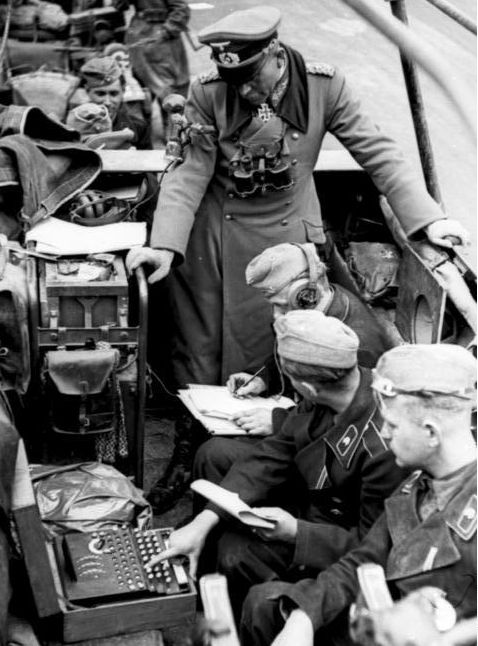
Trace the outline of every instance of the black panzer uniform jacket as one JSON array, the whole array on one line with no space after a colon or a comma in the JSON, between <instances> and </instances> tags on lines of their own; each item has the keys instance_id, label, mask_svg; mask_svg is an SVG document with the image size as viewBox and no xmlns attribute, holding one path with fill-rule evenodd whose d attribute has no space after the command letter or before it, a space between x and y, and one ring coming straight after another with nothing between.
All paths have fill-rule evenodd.
<instances>
[{"instance_id":1,"label":"black panzer uniform jacket","mask_svg":"<svg viewBox=\"0 0 478 646\"><path fill-rule=\"evenodd\" d=\"M394 456L384 443L379 433L382 420L371 396L371 371L361 367L361 381L353 401L345 411L335 417L331 409L304 402L289 412L278 408L274 412L274 433L258 444L248 459L234 465L220 484L227 489L236 492L248 503L254 505L266 501L270 491L298 473L305 484L306 493L298 503L298 529L293 565L324 569L358 543L382 512L385 498L391 494L406 475L396 466Z\"/></svg>"}]
</instances>

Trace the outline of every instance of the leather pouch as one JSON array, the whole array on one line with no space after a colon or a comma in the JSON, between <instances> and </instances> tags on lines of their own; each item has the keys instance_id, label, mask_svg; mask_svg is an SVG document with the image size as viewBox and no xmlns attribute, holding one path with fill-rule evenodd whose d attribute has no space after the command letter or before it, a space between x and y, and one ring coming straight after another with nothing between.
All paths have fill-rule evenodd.
<instances>
[{"instance_id":1,"label":"leather pouch","mask_svg":"<svg viewBox=\"0 0 478 646\"><path fill-rule=\"evenodd\" d=\"M112 432L116 425L115 413L116 409L115 401L117 394L116 386L117 382L116 371L119 359L119 353L117 349L93 350L60 350L48 352L46 356L45 375L52 419L52 427L56 432L79 434Z\"/></svg>"},{"instance_id":2,"label":"leather pouch","mask_svg":"<svg viewBox=\"0 0 478 646\"><path fill-rule=\"evenodd\" d=\"M351 242L346 253L346 258L349 269L356 282L363 300L368 303L381 302L385 304L393 301L398 291L398 270L400 262L400 256L396 246L388 243L370 242Z\"/></svg>"}]
</instances>

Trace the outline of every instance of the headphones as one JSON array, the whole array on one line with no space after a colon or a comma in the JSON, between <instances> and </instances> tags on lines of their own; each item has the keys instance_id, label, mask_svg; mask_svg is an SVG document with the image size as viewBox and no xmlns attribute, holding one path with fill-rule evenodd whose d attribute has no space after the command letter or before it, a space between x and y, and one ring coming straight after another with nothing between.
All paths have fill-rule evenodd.
<instances>
[{"instance_id":1,"label":"headphones","mask_svg":"<svg viewBox=\"0 0 478 646\"><path fill-rule=\"evenodd\" d=\"M86 226L98 226L118 222L129 219L129 215L131 211L126 201L119 199L114 196L94 190L85 190L77 195L70 207L69 214L69 221Z\"/></svg>"},{"instance_id":2,"label":"headphones","mask_svg":"<svg viewBox=\"0 0 478 646\"><path fill-rule=\"evenodd\" d=\"M297 243L291 243L302 250L307 260L309 277L308 279L301 279L294 281L289 290L288 295L288 304L291 309L314 309L317 305L319 301L320 293L318 286L318 281L320 274L314 247Z\"/></svg>"}]
</instances>

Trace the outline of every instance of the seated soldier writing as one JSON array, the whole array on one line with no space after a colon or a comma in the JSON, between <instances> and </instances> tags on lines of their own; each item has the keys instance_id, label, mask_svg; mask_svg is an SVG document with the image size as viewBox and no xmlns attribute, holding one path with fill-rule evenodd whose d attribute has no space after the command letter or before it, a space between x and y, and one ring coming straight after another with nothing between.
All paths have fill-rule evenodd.
<instances>
[{"instance_id":1,"label":"seated soldier writing","mask_svg":"<svg viewBox=\"0 0 478 646\"><path fill-rule=\"evenodd\" d=\"M269 248L251 260L246 269L246 280L248 285L261 291L272 307L273 318L277 318L289 310L313 309L338 319L350 327L357 335L359 342L357 353L358 364L368 368L374 367L378 359L392 344L383 327L370 308L346 288L328 281L325 264L319 259L314 243L282 243ZM218 483L222 479L234 462L247 457L253 449L254 442L272 433L273 428L271 411L267 409L252 408L234 416L235 423L248 432L248 438L213 438L199 448L194 460L193 479L202 478ZM271 356L258 376L250 380L258 366L252 366L249 371L232 374L227 381L228 388L240 397L265 393L274 394L285 388L276 356ZM163 477L154 485L147 499L159 509L172 493ZM187 439L177 434L175 452L182 457L183 462L192 461L191 451L184 449ZM168 480L173 482L182 465L178 464ZM289 396L293 396L294 390L287 379L286 389ZM185 463L184 468L189 472L192 466Z\"/></svg>"},{"instance_id":2,"label":"seated soldier writing","mask_svg":"<svg viewBox=\"0 0 478 646\"><path fill-rule=\"evenodd\" d=\"M217 543L217 562L211 564L212 571L217 568L227 576L233 609L239 618L243 600L251 585L264 581L277 580L297 581L308 573L314 576L335 561L362 538L382 511L384 500L404 477L403 471L396 465L379 432L382 420L372 395L370 370L357 365L358 337L350 328L340 321L315 310L297 310L280 317L274 324L282 369L305 400L290 411L274 410L274 433L255 446L246 459L235 462L220 484L225 488L237 493L249 504L267 506L261 511L274 521L274 528L255 530L236 528L226 523L217 529L222 532ZM171 535L169 549L164 551L158 561L180 554L189 555L191 575L195 575L199 556L211 531L221 520L222 512L210 505L188 524ZM289 509L270 507L270 497L279 485L295 485L293 505Z\"/></svg>"},{"instance_id":3,"label":"seated soldier writing","mask_svg":"<svg viewBox=\"0 0 478 646\"><path fill-rule=\"evenodd\" d=\"M360 545L315 578L306 578L296 583L273 581L252 588L245 602L241 624L241 636L244 644L283 646L306 643L351 644L347 624L347 609L355 599L359 588L355 569L362 563L374 562L383 566L393 597L399 598L423 586L432 586L441 589L454 609L458 620L476 615L476 527L477 523L476 474L476 446L469 426L476 385L476 359L462 347L450 345L404 345L388 351L377 364L373 385L384 419L382 436L389 444L398 465L418 470L385 502L385 510Z\"/></svg>"},{"instance_id":4,"label":"seated soldier writing","mask_svg":"<svg viewBox=\"0 0 478 646\"><path fill-rule=\"evenodd\" d=\"M271 305L274 319L290 310L313 309L340 320L351 328L357 335L359 342L357 353L358 364L367 368L374 367L378 359L392 344L381 324L370 308L346 288L328 281L325 264L319 259L314 243L297 244L283 243L267 249L251 261L246 269L246 280L249 285L260 290ZM194 462L193 478L204 478L218 483L239 457L243 460L253 449L253 437L259 439L273 432L272 415L270 409L252 408L234 416L235 423L248 432L248 438L213 438L200 447ZM241 396L276 393L285 387L289 396L294 394L289 380L283 383L277 360L273 355L266 363L265 369L250 382L250 378L255 371L255 366L250 371L231 375L227 384L230 390Z\"/></svg>"}]
</instances>

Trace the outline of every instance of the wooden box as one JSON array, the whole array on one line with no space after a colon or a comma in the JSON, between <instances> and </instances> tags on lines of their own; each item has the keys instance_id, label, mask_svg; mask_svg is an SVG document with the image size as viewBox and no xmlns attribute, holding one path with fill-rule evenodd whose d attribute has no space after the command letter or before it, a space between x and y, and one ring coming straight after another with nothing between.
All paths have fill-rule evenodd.
<instances>
[{"instance_id":1,"label":"wooden box","mask_svg":"<svg viewBox=\"0 0 478 646\"><path fill-rule=\"evenodd\" d=\"M189 591L175 595L137 598L108 603L99 603L93 607L70 605L65 599L57 563L52 544L46 540L29 475L28 465L23 444L21 441L19 447L13 497L13 513L36 608L43 628L44 636L48 639L69 643L111 636L192 623L195 619L196 601L196 591L192 583Z\"/></svg>"},{"instance_id":2,"label":"wooden box","mask_svg":"<svg viewBox=\"0 0 478 646\"><path fill-rule=\"evenodd\" d=\"M98 328L104 326L127 327L128 307L128 284L123 260L117 255L113 263L113 272L104 280L78 280L73 273L69 276L61 273L59 262L39 262L39 275L40 325L45 328ZM71 265L87 264L86 259L71 259Z\"/></svg>"}]
</instances>

